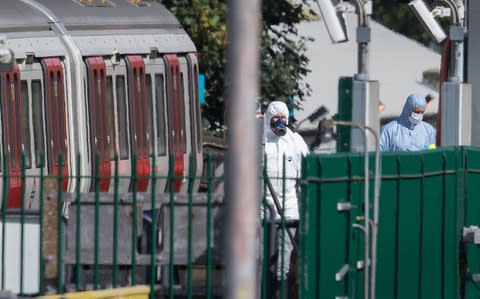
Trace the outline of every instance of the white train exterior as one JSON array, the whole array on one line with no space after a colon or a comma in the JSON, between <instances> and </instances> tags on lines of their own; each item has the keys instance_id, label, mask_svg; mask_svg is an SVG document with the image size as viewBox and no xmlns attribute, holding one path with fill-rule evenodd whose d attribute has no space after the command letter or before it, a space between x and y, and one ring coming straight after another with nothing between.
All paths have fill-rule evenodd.
<instances>
[{"instance_id":1,"label":"white train exterior","mask_svg":"<svg viewBox=\"0 0 480 299\"><path fill-rule=\"evenodd\" d=\"M65 192L77 191L86 192L98 189L102 192L112 192L114 187L115 156L118 155L119 192L130 192L135 187L138 192L148 192L151 184L148 176L155 175L163 178L173 174L177 178L172 185L175 192L185 192L189 189L186 180L178 177L189 176L189 156L193 154L195 176L202 170L202 159L197 54L192 41L172 14L158 3L126 0L4 0L0 12L0 34L6 37L6 46L14 52L16 63L14 70L1 75L1 173L7 177L0 183L1 193L8 196L7 208L20 208L22 195L22 153L25 158L24 179L25 208L34 209L38 207L41 156L45 157L45 175L64 175L62 187ZM160 179L156 186L157 192L170 191L166 179ZM138 177L134 184L133 173L136 165ZM100 174L98 186L91 177ZM82 175L80 183L71 176Z\"/></svg>"}]
</instances>

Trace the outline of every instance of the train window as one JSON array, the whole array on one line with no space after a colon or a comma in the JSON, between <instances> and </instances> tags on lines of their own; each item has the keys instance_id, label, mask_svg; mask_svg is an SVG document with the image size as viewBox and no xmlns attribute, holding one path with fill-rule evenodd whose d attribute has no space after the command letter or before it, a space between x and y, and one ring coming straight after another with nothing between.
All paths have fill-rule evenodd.
<instances>
[{"instance_id":1,"label":"train window","mask_svg":"<svg viewBox=\"0 0 480 299\"><path fill-rule=\"evenodd\" d=\"M2 88L0 95L1 102L0 106L1 112L2 117L1 118L3 131L2 132L2 150L3 148L1 160L2 162L5 157L5 163L9 164L8 163L8 155L7 157L5 156L9 154L8 147L9 149L8 127L7 120L8 110L7 106L8 100L5 95L8 90L7 87L7 81L3 79L7 76L2 74L1 83ZM1 171L3 171L3 162L2 164Z\"/></svg>"},{"instance_id":2,"label":"train window","mask_svg":"<svg viewBox=\"0 0 480 299\"><path fill-rule=\"evenodd\" d=\"M14 152L11 154L15 155L15 150L16 152L19 148L16 147L15 142L16 136L14 129L15 129L14 123L15 124L15 120L17 117L14 113L16 107L12 106L19 101L15 101L15 97L16 95L15 90L10 74L7 74L7 82L9 89L7 94L7 98L9 94L11 97L9 102L13 105L10 107L10 111L8 113L8 118L10 130L10 148L9 150ZM15 171L16 167L16 159L10 157L12 170Z\"/></svg>"},{"instance_id":3,"label":"train window","mask_svg":"<svg viewBox=\"0 0 480 299\"><path fill-rule=\"evenodd\" d=\"M146 75L146 85L147 105L147 109L149 118L148 127L149 140L150 152L152 156L154 153L154 135L155 137L153 130L154 119L153 114L153 99L152 80L151 75L147 74Z\"/></svg>"},{"instance_id":4,"label":"train window","mask_svg":"<svg viewBox=\"0 0 480 299\"><path fill-rule=\"evenodd\" d=\"M55 111L57 111L54 95L58 92L56 88L56 83L54 79L54 73L50 71L50 84L49 91L50 89L48 103L49 101L49 108L50 124L51 128L49 129L50 133L49 140L49 145L53 154L53 158L55 165L58 165L58 157L55 153L55 151L56 129L52 126L54 126L58 123L56 118L56 114Z\"/></svg>"},{"instance_id":5,"label":"train window","mask_svg":"<svg viewBox=\"0 0 480 299\"><path fill-rule=\"evenodd\" d=\"M111 147L111 143L109 135L108 123L109 119L108 110L108 103L102 103L105 98L106 101L105 88L105 74L103 69L100 69L100 73L99 78L97 82L98 86L99 98L98 96L99 103L99 107L101 107L102 118L103 122L103 137L107 139L104 142L104 158L105 162L109 162L109 152L110 154L109 148ZM107 107L104 106L107 105Z\"/></svg>"},{"instance_id":6,"label":"train window","mask_svg":"<svg viewBox=\"0 0 480 299\"><path fill-rule=\"evenodd\" d=\"M101 134L102 133L98 132L100 125L101 121L101 117L99 109L100 101L98 98L98 88L95 88L97 83L98 78L97 69L93 69L93 79L91 83L89 83L93 85L92 88L90 100L90 113L92 121L91 127L93 138L93 161L97 161L98 155L100 155L99 142L99 138L101 138Z\"/></svg>"},{"instance_id":7,"label":"train window","mask_svg":"<svg viewBox=\"0 0 480 299\"><path fill-rule=\"evenodd\" d=\"M43 134L42 127L43 129L42 107L41 108L42 100L42 95L41 84L40 80L34 80L31 82L32 94L32 116L34 135L34 142L35 162L35 166L40 169L41 165L41 157L44 152L44 143Z\"/></svg>"},{"instance_id":8,"label":"train window","mask_svg":"<svg viewBox=\"0 0 480 299\"><path fill-rule=\"evenodd\" d=\"M194 131L191 132L196 135L196 139L197 151L199 153L201 153L202 148L201 143L201 115L200 111L199 94L199 86L198 77L199 77L197 65L195 65L194 68L194 72L193 76L194 80L194 92L193 103L195 114L196 124L195 122L196 127Z\"/></svg>"},{"instance_id":9,"label":"train window","mask_svg":"<svg viewBox=\"0 0 480 299\"><path fill-rule=\"evenodd\" d=\"M107 76L107 102L108 108L107 106L108 114L108 131L110 135L109 135L111 139L109 149L110 147L110 157L114 157L116 144L116 137L114 123L114 116L115 110L114 112L113 93L113 85L112 78L111 76Z\"/></svg>"},{"instance_id":10,"label":"train window","mask_svg":"<svg viewBox=\"0 0 480 299\"><path fill-rule=\"evenodd\" d=\"M137 156L139 155L138 150L138 145L139 141L138 140L140 137L138 133L139 133L141 129L140 126L140 119L139 110L141 109L138 109L139 100L137 97L140 90L140 80L137 76L137 68L133 68L133 76L134 80L135 88L134 92L132 92L132 97L134 97L130 100L132 101L131 105L132 109L131 109L134 120L134 130L133 130L135 137L134 135L133 142L134 142L133 147L132 145L133 150L132 154Z\"/></svg>"},{"instance_id":11,"label":"train window","mask_svg":"<svg viewBox=\"0 0 480 299\"><path fill-rule=\"evenodd\" d=\"M116 76L116 93L117 97L118 117L119 133L118 137L119 139L119 143L120 159L124 160L129 158L128 151L128 146L127 139L128 135L127 126L128 122L127 115L127 110L125 82L125 76Z\"/></svg>"},{"instance_id":12,"label":"train window","mask_svg":"<svg viewBox=\"0 0 480 299\"><path fill-rule=\"evenodd\" d=\"M22 80L21 83L21 94L22 114L23 136L23 144L24 146L23 153L25 157L25 168L30 169L31 167L31 142L29 119L29 114L28 91L28 86L27 81Z\"/></svg>"},{"instance_id":13,"label":"train window","mask_svg":"<svg viewBox=\"0 0 480 299\"><path fill-rule=\"evenodd\" d=\"M181 129L180 127L181 132L182 144L181 146L183 150L183 153L186 153L186 143L185 122L185 103L184 82L184 77L183 73L184 72L180 73L180 86L179 90L180 96L179 94L180 102L179 100L180 105L179 110L181 125Z\"/></svg>"},{"instance_id":14,"label":"train window","mask_svg":"<svg viewBox=\"0 0 480 299\"><path fill-rule=\"evenodd\" d=\"M148 115L148 110L150 106L147 106L149 102L148 99L145 103L145 96L143 88L145 86L145 82L143 82L144 76L143 70L144 71L143 67L139 67L140 73L140 77L139 75L140 83L140 89L139 96L143 98L143 101L141 98L140 101L141 104L139 108L143 110L144 111L140 111L141 118L140 119L142 122L142 126L143 130L146 130L150 123L147 118L148 118L149 114ZM142 138L143 142L142 149L143 147L144 158L148 158L149 141L149 137L151 130L148 130L143 139Z\"/></svg>"},{"instance_id":15,"label":"train window","mask_svg":"<svg viewBox=\"0 0 480 299\"><path fill-rule=\"evenodd\" d=\"M164 76L161 74L157 74L155 77L156 103L157 127L157 134L158 152L158 156L166 156L166 145L165 126L166 128L165 119L165 114L164 81Z\"/></svg>"},{"instance_id":16,"label":"train window","mask_svg":"<svg viewBox=\"0 0 480 299\"><path fill-rule=\"evenodd\" d=\"M21 132L18 127L19 123L21 120L21 116L19 113L20 104L18 96L18 85L16 79L16 74L13 79L9 78L9 82L14 82L10 84L10 90L11 100L12 106L15 105L15 107L11 107L13 113L9 113L11 118L10 125L12 134L11 135L12 140L11 141L12 146L12 150L16 151L20 150L22 146L22 142L20 136L21 136ZM12 170L15 170L17 166L16 164L17 162L15 157L12 161ZM17 131L13 131L17 128Z\"/></svg>"},{"instance_id":17,"label":"train window","mask_svg":"<svg viewBox=\"0 0 480 299\"><path fill-rule=\"evenodd\" d=\"M168 80L169 88L171 94L168 95L168 106L169 112L168 116L170 129L171 129L172 141L170 144L171 149L175 154L178 150L178 143L179 145L178 138L179 134L178 134L176 118L177 118L176 100L176 76L172 65L170 68L170 74L171 78Z\"/></svg>"},{"instance_id":18,"label":"train window","mask_svg":"<svg viewBox=\"0 0 480 299\"><path fill-rule=\"evenodd\" d=\"M195 110L195 104L196 96L195 94L196 90L194 86L195 79L191 76L188 78L190 79L188 83L187 84L189 100L189 112L188 110L190 117L190 131L191 149L192 153L195 153L196 149L196 143L197 143L195 138L197 134L196 133L196 126L195 119L196 121Z\"/></svg>"},{"instance_id":19,"label":"train window","mask_svg":"<svg viewBox=\"0 0 480 299\"><path fill-rule=\"evenodd\" d=\"M63 130L65 130L64 126L65 122L63 118L64 117L63 96L63 88L61 73L59 70L57 73L57 92L56 97L59 114L59 123L57 124L57 128L59 131L59 140L58 138L60 152L56 154L59 155L65 155L66 153L66 136L64 135L65 131ZM62 165L64 164L64 161L61 161Z\"/></svg>"},{"instance_id":20,"label":"train window","mask_svg":"<svg viewBox=\"0 0 480 299\"><path fill-rule=\"evenodd\" d=\"M19 84L18 77L17 73L14 73L13 87L14 89L14 95L12 95L12 101L14 98L15 106L15 110L16 116L15 114L16 122L16 130L17 128L16 135L17 149L19 149L19 153L22 153L23 149L23 139L22 137L23 133L22 124L21 126L23 116L21 107L22 105L20 95L21 90ZM19 154L19 169L20 169L22 162L21 154Z\"/></svg>"}]
</instances>

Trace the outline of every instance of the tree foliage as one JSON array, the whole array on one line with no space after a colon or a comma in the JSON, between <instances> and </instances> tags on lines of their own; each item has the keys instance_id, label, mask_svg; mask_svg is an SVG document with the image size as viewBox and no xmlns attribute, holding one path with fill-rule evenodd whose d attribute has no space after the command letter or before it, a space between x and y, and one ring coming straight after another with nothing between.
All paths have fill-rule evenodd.
<instances>
[{"instance_id":1,"label":"tree foliage","mask_svg":"<svg viewBox=\"0 0 480 299\"><path fill-rule=\"evenodd\" d=\"M410 38L414 39L427 46L437 51L440 51L439 46L434 43L413 12L408 5L408 1L400 0L395 1L389 0L373 0L373 19L389 28ZM440 23L444 26L444 30L448 25L448 20L441 20ZM434 4L433 0L427 0L426 4ZM444 31L448 33L448 30Z\"/></svg>"},{"instance_id":2,"label":"tree foliage","mask_svg":"<svg viewBox=\"0 0 480 299\"><path fill-rule=\"evenodd\" d=\"M280 100L298 108L304 97L310 90L309 86L302 82L308 72L308 59L305 55L305 46L309 39L298 35L295 25L305 18L303 5L293 3L287 0L262 0L262 14L260 92L263 106L274 100ZM227 9L226 0L158 0L163 4L174 14L195 43L198 52L200 72L206 75L206 101L202 108L202 114L204 118L204 128L208 128L212 132L222 133L225 122L225 73L227 38Z\"/></svg>"}]
</instances>

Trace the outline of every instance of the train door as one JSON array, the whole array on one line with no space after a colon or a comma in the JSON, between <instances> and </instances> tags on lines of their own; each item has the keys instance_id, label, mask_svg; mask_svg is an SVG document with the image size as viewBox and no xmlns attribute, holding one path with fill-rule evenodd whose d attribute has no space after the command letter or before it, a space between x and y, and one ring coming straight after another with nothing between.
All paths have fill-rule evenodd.
<instances>
[{"instance_id":1,"label":"train door","mask_svg":"<svg viewBox=\"0 0 480 299\"><path fill-rule=\"evenodd\" d=\"M138 176L137 185L137 191L142 192L146 192L147 190L150 172L149 145L148 122L148 112L145 81L145 65L142 56L138 55L127 55L125 59L127 64L128 95L129 109L130 113L129 117L131 125L130 128L130 145L132 157L136 157L137 171ZM132 190L132 186L130 186L129 190Z\"/></svg>"},{"instance_id":2,"label":"train door","mask_svg":"<svg viewBox=\"0 0 480 299\"><path fill-rule=\"evenodd\" d=\"M197 57L194 53L190 53L186 56L188 68L188 83L187 87L189 96L188 101L190 121L190 127L191 153L193 154L196 169L194 170L196 178L197 177L201 176L203 168L202 143L201 134L202 134L201 125L200 100L199 89L199 80L198 61ZM193 191L198 190L200 180L195 180L193 187Z\"/></svg>"},{"instance_id":3,"label":"train door","mask_svg":"<svg viewBox=\"0 0 480 299\"><path fill-rule=\"evenodd\" d=\"M2 173L7 179L3 181L7 184L2 186L8 190L1 190L6 191L8 200L7 204L7 208L21 208L22 186L21 169L23 146L22 111L22 104L20 90L20 74L17 66L12 72L4 72L1 76L1 98L2 129L2 149L6 160L2 159Z\"/></svg>"},{"instance_id":4,"label":"train door","mask_svg":"<svg viewBox=\"0 0 480 299\"><path fill-rule=\"evenodd\" d=\"M66 127L66 117L63 70L61 62L59 58L43 58L41 62L43 67L45 88L44 89L44 99L46 142L47 153L46 157L48 172L51 175L59 175L61 171L63 177L62 182L62 190L67 192L68 182L68 155Z\"/></svg>"},{"instance_id":5,"label":"train door","mask_svg":"<svg viewBox=\"0 0 480 299\"><path fill-rule=\"evenodd\" d=\"M21 88L23 131L23 138L25 161L26 168L25 171L26 176L25 183L25 198L26 208L37 209L41 206L39 201L40 195L40 176L42 165L42 156L44 160L43 163L46 162L45 152L44 129L45 127L43 119L44 112L43 105L44 102L43 97L44 93L43 88L43 74L41 65L36 61L31 63L19 65L21 77ZM42 167L47 167L44 163Z\"/></svg>"},{"instance_id":6,"label":"train door","mask_svg":"<svg viewBox=\"0 0 480 299\"><path fill-rule=\"evenodd\" d=\"M186 149L185 145L186 139L185 133L184 102L181 100L183 91L181 87L180 69L178 57L174 54L169 54L164 56L167 72L167 109L169 133L169 155L173 156L173 169L169 168L169 175L175 176L174 183L174 192L180 192L183 183L186 182L185 178L185 157ZM167 184L166 192L170 192L170 185Z\"/></svg>"},{"instance_id":7,"label":"train door","mask_svg":"<svg viewBox=\"0 0 480 299\"><path fill-rule=\"evenodd\" d=\"M118 159L118 173L121 178L119 179L118 190L121 194L127 192L131 181L121 177L129 177L131 173L130 147L129 143L130 121L128 121L128 114L127 75L125 62L114 56L112 59L105 60L106 68L107 98L109 122L109 128L111 128L111 157L114 157L116 152ZM111 172L115 173L115 160L113 158L111 164ZM114 192L114 185L110 184L110 192Z\"/></svg>"},{"instance_id":8,"label":"train door","mask_svg":"<svg viewBox=\"0 0 480 299\"><path fill-rule=\"evenodd\" d=\"M162 58L150 57L148 64L146 64L146 78L147 96L150 114L149 113L150 127L150 153L155 156L155 167L154 172L157 177L166 177L168 174L168 166L169 168L167 149L167 141L168 129L167 125L166 98L166 75L165 64ZM167 180L163 179L157 180L156 190L163 192L165 189Z\"/></svg>"},{"instance_id":9,"label":"train door","mask_svg":"<svg viewBox=\"0 0 480 299\"><path fill-rule=\"evenodd\" d=\"M110 121L109 108L111 108L107 95L106 76L106 69L104 61L102 57L89 57L85 59L87 70L87 80L89 124L90 132L90 144L92 167L92 177L99 173L99 192L105 192L109 191L111 171L111 133L113 132ZM96 190L96 185L93 180L90 189L92 192Z\"/></svg>"}]
</instances>

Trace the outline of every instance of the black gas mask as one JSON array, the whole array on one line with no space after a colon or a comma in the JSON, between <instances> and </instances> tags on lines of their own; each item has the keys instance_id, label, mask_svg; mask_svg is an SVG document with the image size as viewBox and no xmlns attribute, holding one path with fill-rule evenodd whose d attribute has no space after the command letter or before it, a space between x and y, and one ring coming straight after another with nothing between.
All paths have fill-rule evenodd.
<instances>
[{"instance_id":1,"label":"black gas mask","mask_svg":"<svg viewBox=\"0 0 480 299\"><path fill-rule=\"evenodd\" d=\"M278 136L283 136L286 134L287 130L286 124L282 117L279 117L275 122L272 117L271 122L271 126L274 133Z\"/></svg>"}]
</instances>

